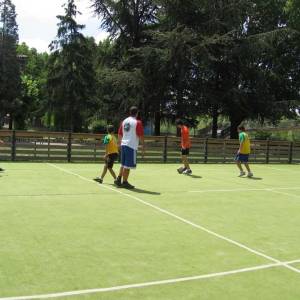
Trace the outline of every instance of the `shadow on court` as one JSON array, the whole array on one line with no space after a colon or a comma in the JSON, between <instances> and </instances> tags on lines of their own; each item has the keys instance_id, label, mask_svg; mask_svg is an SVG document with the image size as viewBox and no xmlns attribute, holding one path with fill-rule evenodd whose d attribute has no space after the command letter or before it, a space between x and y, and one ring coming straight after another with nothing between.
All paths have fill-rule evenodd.
<instances>
[{"instance_id":1,"label":"shadow on court","mask_svg":"<svg viewBox=\"0 0 300 300\"><path fill-rule=\"evenodd\" d=\"M117 187L113 184L109 184L109 185L114 187L118 189L120 189L124 191L129 191L142 194L157 195L161 195L161 193L157 192L150 191L142 189L137 188L131 189L131 190L120 187Z\"/></svg>"},{"instance_id":2,"label":"shadow on court","mask_svg":"<svg viewBox=\"0 0 300 300\"><path fill-rule=\"evenodd\" d=\"M251 180L263 180L263 178L259 177L242 177L240 178Z\"/></svg>"},{"instance_id":3,"label":"shadow on court","mask_svg":"<svg viewBox=\"0 0 300 300\"><path fill-rule=\"evenodd\" d=\"M160 195L162 194L158 192L154 192L142 189L136 188L129 191L131 191L137 193L143 194L156 195Z\"/></svg>"},{"instance_id":4,"label":"shadow on court","mask_svg":"<svg viewBox=\"0 0 300 300\"><path fill-rule=\"evenodd\" d=\"M194 179L201 179L202 177L203 176L195 175L191 174L193 175L188 175L188 177L190 177Z\"/></svg>"}]
</instances>

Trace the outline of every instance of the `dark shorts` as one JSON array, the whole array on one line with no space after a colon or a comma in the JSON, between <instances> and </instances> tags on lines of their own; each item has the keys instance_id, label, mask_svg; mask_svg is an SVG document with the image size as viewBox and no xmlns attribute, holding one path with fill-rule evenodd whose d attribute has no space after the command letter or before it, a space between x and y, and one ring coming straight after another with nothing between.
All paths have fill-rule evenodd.
<instances>
[{"instance_id":1,"label":"dark shorts","mask_svg":"<svg viewBox=\"0 0 300 300\"><path fill-rule=\"evenodd\" d=\"M112 169L114 165L114 163L118 158L118 154L116 153L111 153L113 154L109 154L106 159L105 161L107 168Z\"/></svg>"},{"instance_id":2,"label":"dark shorts","mask_svg":"<svg viewBox=\"0 0 300 300\"><path fill-rule=\"evenodd\" d=\"M249 158L249 154L237 154L235 158L235 161L243 162L244 163L248 163Z\"/></svg>"},{"instance_id":3,"label":"dark shorts","mask_svg":"<svg viewBox=\"0 0 300 300\"><path fill-rule=\"evenodd\" d=\"M182 147L181 152L181 154L185 156L189 155L190 149L189 148L183 149Z\"/></svg>"},{"instance_id":4,"label":"dark shorts","mask_svg":"<svg viewBox=\"0 0 300 300\"><path fill-rule=\"evenodd\" d=\"M136 160L137 152L136 150L124 145L122 146L121 147L121 164L123 168L128 169L135 169L136 167Z\"/></svg>"}]
</instances>

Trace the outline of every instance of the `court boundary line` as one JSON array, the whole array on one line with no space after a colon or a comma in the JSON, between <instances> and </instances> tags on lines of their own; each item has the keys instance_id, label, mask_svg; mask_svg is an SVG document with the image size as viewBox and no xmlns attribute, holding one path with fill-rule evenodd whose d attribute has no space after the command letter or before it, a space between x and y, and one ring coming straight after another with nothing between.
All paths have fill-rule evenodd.
<instances>
[{"instance_id":1,"label":"court boundary line","mask_svg":"<svg viewBox=\"0 0 300 300\"><path fill-rule=\"evenodd\" d=\"M0 194L0 197L19 197L46 197L51 196L55 197L62 196L71 196L69 197L76 196L93 195L98 195L98 193L94 192L96 193L87 193L69 194L65 193L51 194L30 194L26 195L8 194Z\"/></svg>"},{"instance_id":2,"label":"court boundary line","mask_svg":"<svg viewBox=\"0 0 300 300\"><path fill-rule=\"evenodd\" d=\"M273 192L277 192L277 190L300 190L300 188L296 188L290 187L292 188L286 187L279 188L273 187L269 187L271 188L246 188L228 189L216 189L193 191L187 191L190 193L201 193L220 192L231 192L250 191L260 191ZM293 195L291 194L286 194L289 195Z\"/></svg>"},{"instance_id":3,"label":"court boundary line","mask_svg":"<svg viewBox=\"0 0 300 300\"><path fill-rule=\"evenodd\" d=\"M266 163L267 168L271 170L275 170L277 171L284 172L289 171L290 173L290 171L300 174L300 170L292 170L294 169L287 170L274 167L267 164Z\"/></svg>"},{"instance_id":4,"label":"court boundary line","mask_svg":"<svg viewBox=\"0 0 300 300\"><path fill-rule=\"evenodd\" d=\"M195 228L199 229L203 231L227 242L250 252L273 262L278 263L282 263L281 261L268 255L251 248L245 245L227 237L217 233L203 226L197 224L179 216L167 210L143 200L137 197L130 194L125 193L115 188L110 187L105 185L100 185L104 188L115 192L125 196L145 205L161 212L162 213L172 217L178 220ZM63 172L77 177L83 180L88 182L92 182L94 184L98 184L92 180L73 172L60 167L56 165L51 163L46 164L50 166L59 170ZM300 274L300 270L289 265L283 263L283 266L299 274Z\"/></svg>"},{"instance_id":5,"label":"court boundary line","mask_svg":"<svg viewBox=\"0 0 300 300\"><path fill-rule=\"evenodd\" d=\"M118 291L132 289L143 288L147 287L163 285L194 281L213 278L220 277L228 276L237 274L253 272L255 271L281 267L286 267L284 266L300 262L300 259L296 260L270 264L266 264L252 267L242 268L228 271L212 273L207 274L184 277L163 280L123 285L116 286L104 288L99 288L79 290L63 292L25 296L4 297L0 298L0 300L28 300L58 298L69 296L73 296L93 294Z\"/></svg>"},{"instance_id":6,"label":"court boundary line","mask_svg":"<svg viewBox=\"0 0 300 300\"><path fill-rule=\"evenodd\" d=\"M300 196L288 193L275 190L271 191L274 193L275 193L291 197L296 198L298 198L299 200Z\"/></svg>"}]
</instances>

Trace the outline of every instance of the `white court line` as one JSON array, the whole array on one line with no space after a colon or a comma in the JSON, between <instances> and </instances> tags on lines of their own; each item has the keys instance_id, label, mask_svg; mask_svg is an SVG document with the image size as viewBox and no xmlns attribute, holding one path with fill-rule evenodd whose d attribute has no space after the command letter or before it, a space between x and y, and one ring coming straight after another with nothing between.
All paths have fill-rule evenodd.
<instances>
[{"instance_id":1,"label":"white court line","mask_svg":"<svg viewBox=\"0 0 300 300\"><path fill-rule=\"evenodd\" d=\"M272 187L268 188L246 188L228 189L217 189L205 190L193 191L189 191L189 193L200 193L217 192L230 192L247 191L263 191L274 192L277 190L300 190L300 188L293 188L283 187L281 188ZM290 195L292 195L291 193Z\"/></svg>"},{"instance_id":2,"label":"white court line","mask_svg":"<svg viewBox=\"0 0 300 300\"><path fill-rule=\"evenodd\" d=\"M123 290L141 288L152 286L164 285L169 284L207 279L212 278L227 276L237 274L251 272L259 270L263 270L273 268L280 267L291 264L300 262L300 258L299 260L297 260L279 263L267 264L258 266L239 269L229 271L214 273L207 274L195 276L185 277L163 280L132 284L116 286L112 287L104 288L99 288L82 290L63 292L58 293L44 294L28 296L21 296L0 298L0 300L27 300L44 299L57 298L69 296L74 296L92 294L98 293L113 292Z\"/></svg>"},{"instance_id":3,"label":"white court line","mask_svg":"<svg viewBox=\"0 0 300 300\"><path fill-rule=\"evenodd\" d=\"M276 193L292 197L298 198L299 200L300 196L298 195L296 195L288 193L275 190L272 190L273 193Z\"/></svg>"},{"instance_id":4,"label":"white court line","mask_svg":"<svg viewBox=\"0 0 300 300\"><path fill-rule=\"evenodd\" d=\"M224 240L239 247L252 253L265 258L273 262L282 264L285 267L291 270L300 274L300 270L298 269L283 263L279 260L249 247L245 245L215 232L205 227L192 222L179 216L175 214L143 200L137 197L130 194L125 193L117 189L104 185L102 187L110 190L120 194L137 201L143 204L161 212L162 213L172 217L184 223L201 230L220 239ZM94 184L98 184L92 180L62 168L54 164L48 163L48 165L59 170L63 172L77 177L83 180L88 182L92 182Z\"/></svg>"},{"instance_id":5,"label":"white court line","mask_svg":"<svg viewBox=\"0 0 300 300\"><path fill-rule=\"evenodd\" d=\"M289 171L299 173L299 175L300 175L299 171L300 173L300 168L299 166L299 170L289 169L282 169L268 166L267 164L266 166L267 168L273 170L281 171L282 173L282 171L291 172Z\"/></svg>"}]
</instances>

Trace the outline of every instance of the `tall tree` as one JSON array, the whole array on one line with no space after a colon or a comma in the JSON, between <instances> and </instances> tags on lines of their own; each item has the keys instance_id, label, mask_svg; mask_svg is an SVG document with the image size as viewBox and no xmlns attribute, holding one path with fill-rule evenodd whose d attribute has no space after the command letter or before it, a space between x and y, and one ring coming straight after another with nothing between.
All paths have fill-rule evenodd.
<instances>
[{"instance_id":1,"label":"tall tree","mask_svg":"<svg viewBox=\"0 0 300 300\"><path fill-rule=\"evenodd\" d=\"M163 88L162 73L164 67L159 64L163 61L157 55L160 51L151 46L153 37L152 31L158 28L158 15L160 12L159 1L151 0L132 0L126 1L122 0L114 1L92 0L93 6L95 11L102 19L102 28L108 31L115 42L114 49L118 56L115 60L114 68L115 72L110 72L109 78L116 76L115 81L119 80L121 74L127 74L127 78L139 78L138 83L142 83L142 87L138 91L135 102L139 105L142 112L142 116L144 120L151 118L155 118L155 133L160 135L160 124L162 108L161 103L166 99L163 99L164 93ZM129 91L135 85L127 81L128 85L125 90ZM120 97L120 106L123 107L123 101ZM149 59L155 59L152 64ZM113 97L114 101L117 99Z\"/></svg>"},{"instance_id":2,"label":"tall tree","mask_svg":"<svg viewBox=\"0 0 300 300\"><path fill-rule=\"evenodd\" d=\"M16 16L15 5L9 0L2 0L0 3L0 49L0 118L5 114L10 114L10 128L13 128L13 121L15 117L15 114L19 107L17 99L20 93L20 73L18 60L16 50L18 39L18 27L16 21Z\"/></svg>"},{"instance_id":3,"label":"tall tree","mask_svg":"<svg viewBox=\"0 0 300 300\"><path fill-rule=\"evenodd\" d=\"M95 82L95 75L93 61L93 50L90 40L86 39L80 31L84 28L84 25L77 24L76 17L79 13L74 0L70 0L64 5L65 15L56 16L59 20L58 27L57 39L51 43L50 48L55 51L51 55L49 61L48 88L51 101L50 106L53 111L55 119L55 128L62 130L81 131L85 125L85 121L94 104Z\"/></svg>"},{"instance_id":4,"label":"tall tree","mask_svg":"<svg viewBox=\"0 0 300 300\"><path fill-rule=\"evenodd\" d=\"M147 31L149 28L157 23L157 15L159 8L156 0L119 0L115 1L107 0L91 0L95 13L102 17L102 28L108 31L112 37L117 37L120 43L122 43L123 47L138 47L147 42L148 38Z\"/></svg>"}]
</instances>

